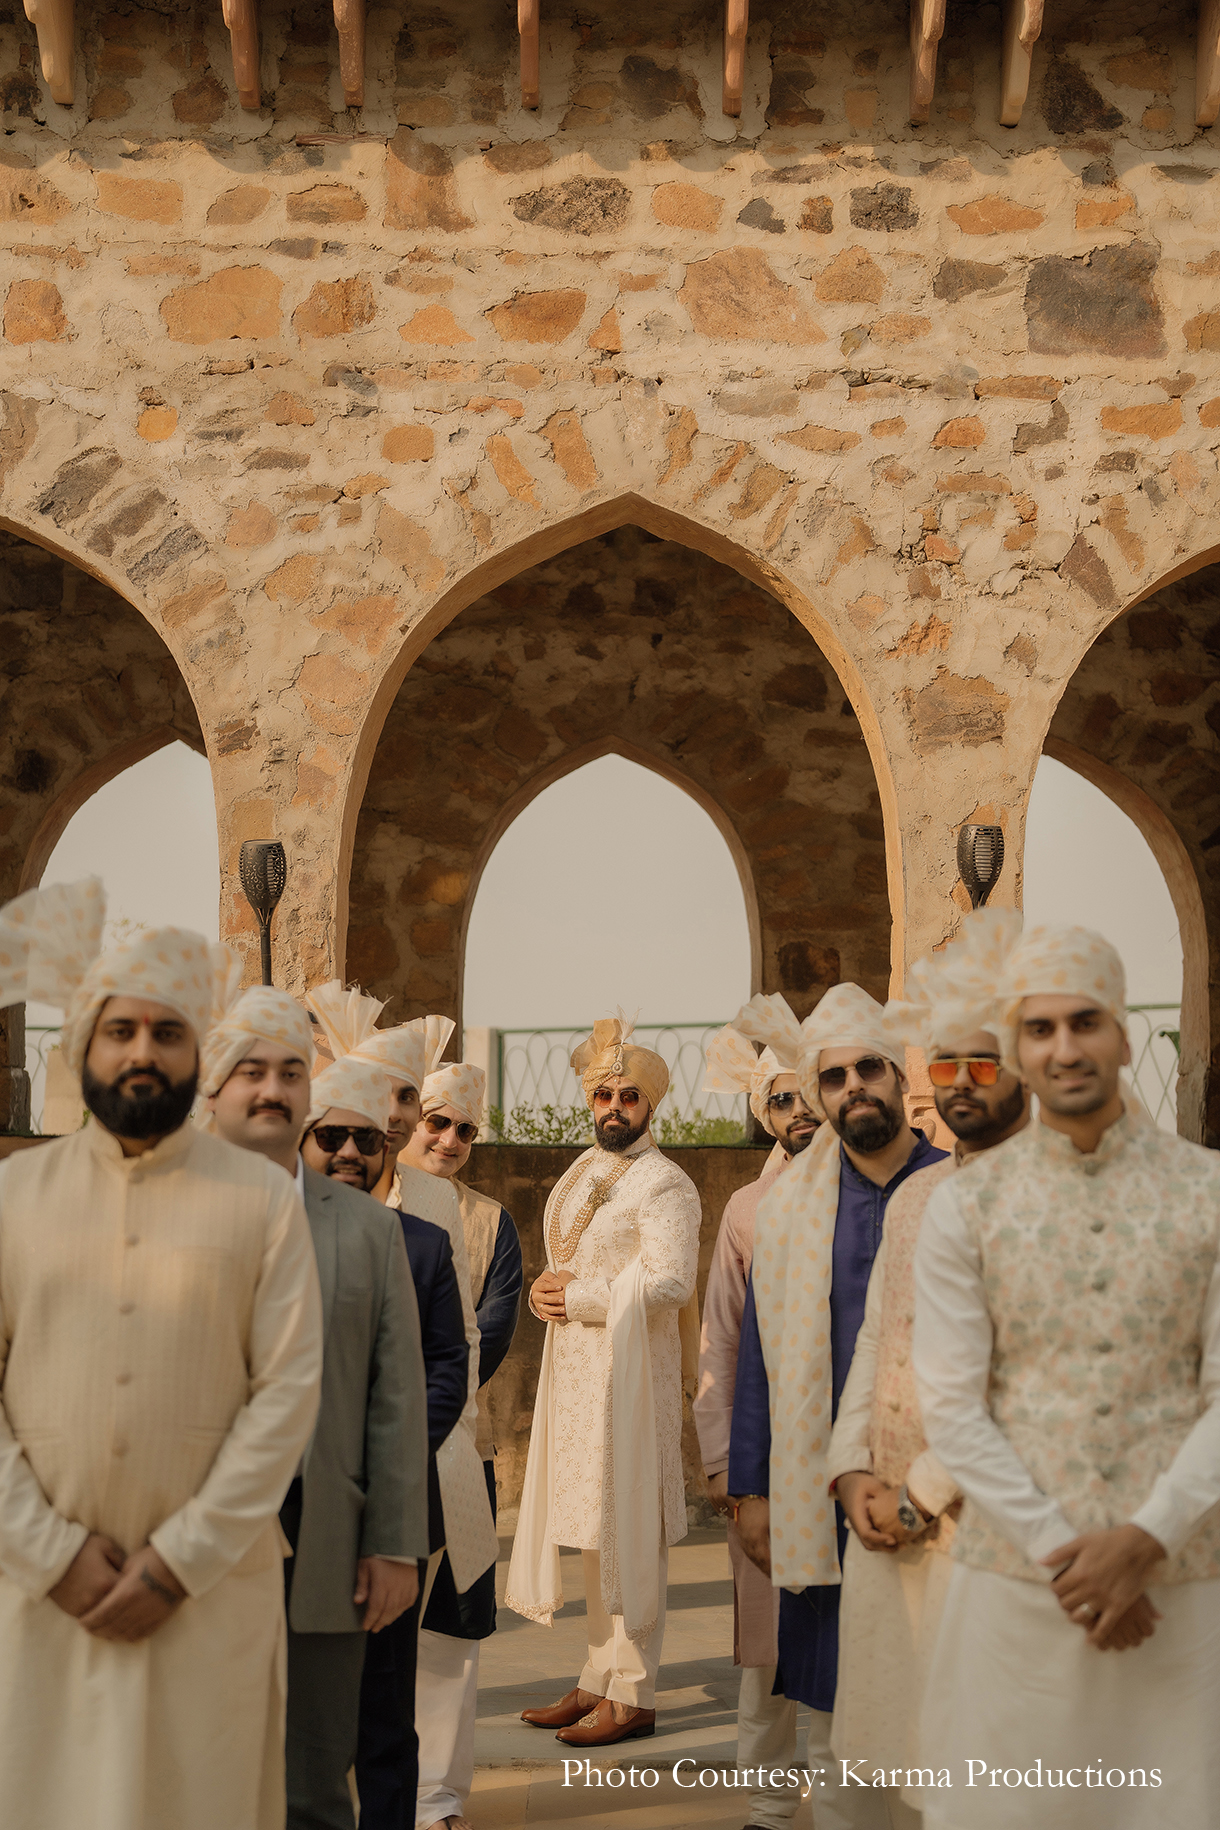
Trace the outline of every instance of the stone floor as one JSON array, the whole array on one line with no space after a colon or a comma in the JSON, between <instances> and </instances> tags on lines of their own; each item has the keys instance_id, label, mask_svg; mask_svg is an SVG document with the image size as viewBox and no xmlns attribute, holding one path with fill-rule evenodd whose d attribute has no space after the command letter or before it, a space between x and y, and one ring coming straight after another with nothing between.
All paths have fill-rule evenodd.
<instances>
[{"instance_id":1,"label":"stone floor","mask_svg":"<svg viewBox=\"0 0 1220 1830\"><path fill-rule=\"evenodd\" d=\"M700 1787L697 1774L704 1769L732 1768L735 1758L737 1675L732 1663L732 1589L723 1529L694 1530L670 1555L665 1655L658 1691L658 1727L655 1737L589 1754L589 1774L564 1785L564 1746L549 1733L522 1724L519 1711L535 1702L553 1701L574 1686L585 1658L584 1593L579 1553L562 1557L566 1605L549 1631L502 1608L496 1634L482 1645L475 1782L467 1813L476 1830L508 1830L531 1825L572 1825L584 1830L686 1830L742 1830L746 1809L720 1787ZM510 1542L502 1538L498 1588L502 1600ZM810 1815L806 1804L793 1821L798 1830L808 1830ZM674 1762L685 1759L695 1762L680 1769L681 1786L673 1778ZM645 1785L641 1776L654 1774L657 1782Z\"/></svg>"}]
</instances>

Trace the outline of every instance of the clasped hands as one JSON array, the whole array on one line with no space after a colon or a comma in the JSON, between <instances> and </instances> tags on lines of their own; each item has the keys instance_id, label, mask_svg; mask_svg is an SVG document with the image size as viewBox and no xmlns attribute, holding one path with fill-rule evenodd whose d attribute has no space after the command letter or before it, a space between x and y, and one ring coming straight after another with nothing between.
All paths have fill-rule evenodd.
<instances>
[{"instance_id":1,"label":"clasped hands","mask_svg":"<svg viewBox=\"0 0 1220 1830\"><path fill-rule=\"evenodd\" d=\"M1153 1566L1167 1555L1160 1542L1134 1523L1084 1533L1040 1559L1043 1565L1058 1569L1051 1586L1068 1617L1085 1630L1090 1644L1101 1650L1125 1650L1150 1637L1160 1616L1144 1589Z\"/></svg>"},{"instance_id":2,"label":"clasped hands","mask_svg":"<svg viewBox=\"0 0 1220 1830\"><path fill-rule=\"evenodd\" d=\"M889 1486L873 1475L860 1470L839 1475L835 1485L835 1494L851 1526L865 1548L871 1551L893 1552L906 1544L916 1541L923 1533L909 1533L898 1518L899 1490Z\"/></svg>"},{"instance_id":3,"label":"clasped hands","mask_svg":"<svg viewBox=\"0 0 1220 1830\"><path fill-rule=\"evenodd\" d=\"M566 1310L566 1285L575 1279L575 1273L567 1270L556 1272L548 1270L542 1273L531 1286L530 1305L544 1321L566 1322L568 1318Z\"/></svg>"},{"instance_id":4,"label":"clasped hands","mask_svg":"<svg viewBox=\"0 0 1220 1830\"><path fill-rule=\"evenodd\" d=\"M91 1532L60 1582L49 1593L49 1598L97 1638L135 1643L149 1636L169 1619L187 1592L150 1544L126 1557L120 1548L105 1535Z\"/></svg>"}]
</instances>

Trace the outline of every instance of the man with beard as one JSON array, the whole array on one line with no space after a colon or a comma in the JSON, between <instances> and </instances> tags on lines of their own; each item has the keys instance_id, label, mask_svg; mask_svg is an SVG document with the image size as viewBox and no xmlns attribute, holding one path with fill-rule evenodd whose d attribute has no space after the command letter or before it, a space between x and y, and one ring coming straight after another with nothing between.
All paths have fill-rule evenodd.
<instances>
[{"instance_id":1,"label":"man with beard","mask_svg":"<svg viewBox=\"0 0 1220 1830\"><path fill-rule=\"evenodd\" d=\"M115 1830L283 1830L283 1559L275 1515L315 1421L322 1360L321 1301L306 1215L290 1179L271 1163L186 1124L212 1002L214 951L199 936L171 929L143 933L99 957L105 907L97 879L28 893L0 913L0 1007L32 996L63 1007L62 1051L80 1078L92 1120L80 1132L13 1155L0 1168L0 1747L6 1824Z\"/></svg>"},{"instance_id":2,"label":"man with beard","mask_svg":"<svg viewBox=\"0 0 1220 1830\"><path fill-rule=\"evenodd\" d=\"M659 1054L630 1042L632 1025L620 1018L600 1022L570 1058L594 1117L595 1141L553 1188L543 1219L548 1268L531 1286L530 1308L547 1326L519 1520L508 1578L506 1605L547 1626L563 1601L559 1545L582 1549L586 1595L589 1656L576 1688L552 1707L526 1709L522 1719L579 1748L654 1734L656 1682L664 1629L668 1546L682 1540L687 1529L681 1447L684 1347L695 1372L698 1326L695 1292L701 1208L693 1182L658 1151L648 1127L669 1086L668 1068Z\"/></svg>"},{"instance_id":3,"label":"man with beard","mask_svg":"<svg viewBox=\"0 0 1220 1830\"><path fill-rule=\"evenodd\" d=\"M286 1495L279 1519L294 1553L284 1566L288 1637L287 1830L355 1830L347 1776L357 1754L361 1678L367 1639L390 1626L417 1600L419 1562L428 1549L426 1395L417 1306L398 1217L366 1194L380 1174L389 1086L379 1067L340 1059L312 1081L299 1069L312 1052L308 1017L285 993L251 989L208 1040L204 1083L217 1129L231 1141L261 1152L293 1178L305 1204L321 1277L326 1344L318 1424Z\"/></svg>"},{"instance_id":4,"label":"man with beard","mask_svg":"<svg viewBox=\"0 0 1220 1830\"><path fill-rule=\"evenodd\" d=\"M753 1250L755 1215L761 1197L785 1167L811 1142L818 1125L800 1093L796 1073L787 1070L770 1047L760 1053L728 1024L709 1041L704 1091L746 1094L753 1117L777 1141L760 1177L734 1193L725 1207L705 1292L702 1320L698 1393L693 1408L709 1495L716 1511L727 1515L729 1444L739 1339ZM760 1769L787 1768L796 1762L796 1703L775 1692L779 1595L763 1572L745 1555L737 1529L730 1517L726 1536L734 1583L734 1660L740 1667L737 1762L742 1774L754 1773L748 1807L750 1822L760 1830L783 1830L795 1813L799 1796L786 1788L772 1788Z\"/></svg>"},{"instance_id":5,"label":"man with beard","mask_svg":"<svg viewBox=\"0 0 1220 1830\"><path fill-rule=\"evenodd\" d=\"M732 1025L795 1064L799 1087L812 1112L827 1123L759 1202L751 1276L743 1317L731 1429L729 1483L744 1548L781 1592L776 1687L812 1709L806 1765L827 1768L816 1795L821 1830L886 1825L885 1792L838 1786L828 1744L837 1675L840 1565L847 1529L826 1493L830 1426L846 1381L888 1201L909 1176L946 1156L905 1121L903 1049L886 1026L883 1009L858 986L845 982L831 988L799 1029L783 1000L759 996L739 1012ZM784 1496L772 1509L770 1494Z\"/></svg>"},{"instance_id":6,"label":"man with beard","mask_svg":"<svg viewBox=\"0 0 1220 1830\"><path fill-rule=\"evenodd\" d=\"M997 974L996 1022L1006 1065L1021 1074L1040 1103L1036 1122L933 1192L916 1249L915 1373L928 1440L966 1496L924 1702L922 1763L949 1767L957 1788L929 1793L924 1819L937 1830L1130 1830L1211 1830L1220 1784L1220 1403L1220 1158L1157 1127L1124 1090L1120 1076L1130 1057L1123 963L1103 937L1082 929L1039 927L1023 934ZM1023 1779L1018 1789L989 1777L1016 1767ZM959 1774L978 1778L967 1799Z\"/></svg>"},{"instance_id":7,"label":"man with beard","mask_svg":"<svg viewBox=\"0 0 1220 1830\"><path fill-rule=\"evenodd\" d=\"M1029 1093L1019 1078L1002 1066L997 1037L978 1025L991 1016L999 948L1021 927L1015 911L989 909L967 917L951 945L919 962L910 973L907 1000L887 1005L887 1021L906 1042L925 1050L937 1111L958 1140L952 1156L908 1178L888 1206L882 1243L869 1281L866 1310L831 1438L828 1475L853 1532L844 1554L838 1678L831 1742L835 1756L868 1772L919 1767L918 1730L925 1673L947 1585L960 1491L926 1442L911 1365L915 1249L932 1192L960 1168L1022 1131L1029 1121ZM889 1802L892 1822L917 1826L922 1794L904 1787L904 1803Z\"/></svg>"}]
</instances>

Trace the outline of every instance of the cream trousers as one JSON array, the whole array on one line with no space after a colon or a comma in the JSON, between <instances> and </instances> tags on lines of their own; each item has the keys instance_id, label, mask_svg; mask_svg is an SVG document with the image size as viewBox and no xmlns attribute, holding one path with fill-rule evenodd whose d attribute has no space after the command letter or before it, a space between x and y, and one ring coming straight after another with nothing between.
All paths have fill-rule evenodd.
<instances>
[{"instance_id":1,"label":"cream trousers","mask_svg":"<svg viewBox=\"0 0 1220 1830\"><path fill-rule=\"evenodd\" d=\"M418 1637L415 1713L415 1724L419 1742L419 1777L415 1821L417 1830L424 1830L452 1815L463 1815L473 1782L475 1725L480 1641L456 1638L421 1628Z\"/></svg>"},{"instance_id":2,"label":"cream trousers","mask_svg":"<svg viewBox=\"0 0 1220 1830\"><path fill-rule=\"evenodd\" d=\"M662 1543L659 1551L658 1618L652 1634L643 1642L634 1642L625 1634L622 1617L608 1615L601 1600L600 1555L595 1549L581 1551L586 1597L588 1659L579 1679L579 1688L614 1701L644 1709L655 1709L655 1686L660 1663L665 1621L668 1547Z\"/></svg>"}]
</instances>

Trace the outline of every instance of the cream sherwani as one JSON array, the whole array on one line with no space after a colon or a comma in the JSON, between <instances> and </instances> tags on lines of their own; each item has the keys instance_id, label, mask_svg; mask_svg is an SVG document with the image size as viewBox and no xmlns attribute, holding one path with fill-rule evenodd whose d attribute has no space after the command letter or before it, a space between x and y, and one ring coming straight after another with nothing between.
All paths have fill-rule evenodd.
<instances>
[{"instance_id":1,"label":"cream sherwani","mask_svg":"<svg viewBox=\"0 0 1220 1830\"><path fill-rule=\"evenodd\" d=\"M186 1125L142 1156L125 1159L116 1140L94 1121L79 1134L13 1156L0 1169L0 1763L6 1830L282 1830L285 1811L283 1744L285 1628L279 1506L315 1421L322 1363L321 1303L308 1223L290 1177L264 1159ZM128 1553L150 1541L187 1590L187 1598L159 1631L135 1645L95 1639L48 1598L91 1530L108 1534Z\"/></svg>"},{"instance_id":2,"label":"cream sherwani","mask_svg":"<svg viewBox=\"0 0 1220 1830\"><path fill-rule=\"evenodd\" d=\"M926 1823L945 1830L1214 1830L1220 1803L1220 1470L1220 1157L1128 1115L1106 1130L1091 1156L1040 1122L974 1161L934 1191L916 1250L915 1370L928 1440L966 1496L923 1712L920 1765L948 1769L953 1786L923 1795ZM1168 1553L1151 1573L1148 1593L1162 1616L1151 1639L1122 1653L1098 1652L1060 1608L1040 1559L1082 1532L1131 1521L1148 1531ZM987 1780L966 1788L968 1760L986 1761ZM990 1769L1022 1774L1021 1784L991 1783Z\"/></svg>"},{"instance_id":3,"label":"cream sherwani","mask_svg":"<svg viewBox=\"0 0 1220 1830\"><path fill-rule=\"evenodd\" d=\"M666 1552L687 1530L681 1449L682 1363L678 1316L696 1285L701 1208L695 1184L657 1149L648 1133L622 1155L595 1148L584 1153L551 1192L544 1221L548 1268L576 1273L566 1289L566 1323L549 1323L533 1418L521 1514L505 1599L517 1611L547 1623L562 1601L558 1545L584 1550L591 1659L580 1682L587 1690L650 1708L664 1618ZM597 1208L569 1258L558 1245L570 1232L595 1183L618 1175L605 1202Z\"/></svg>"}]
</instances>

